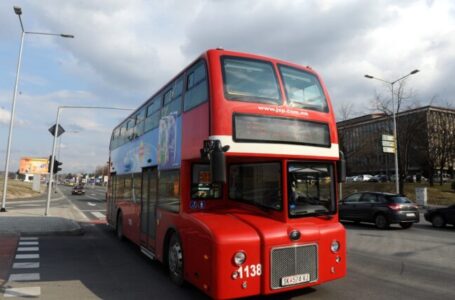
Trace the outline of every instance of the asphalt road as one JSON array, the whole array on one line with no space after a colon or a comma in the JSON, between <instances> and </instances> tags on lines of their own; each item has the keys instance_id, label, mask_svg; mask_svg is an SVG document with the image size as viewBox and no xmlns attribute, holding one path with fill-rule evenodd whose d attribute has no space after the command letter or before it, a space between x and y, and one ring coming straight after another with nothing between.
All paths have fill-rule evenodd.
<instances>
[{"instance_id":1,"label":"asphalt road","mask_svg":"<svg viewBox=\"0 0 455 300\"><path fill-rule=\"evenodd\" d=\"M376 229L373 225L357 225L346 223L348 242L348 275L343 279L297 292L287 293L271 297L263 297L258 299L387 299L455 299L455 228L433 229L429 223L423 222L405 230L397 226L385 231ZM137 247L128 241L119 242L106 225L84 223L85 236L59 236L39 237L40 281L23 283L40 288L41 299L207 299L201 292L190 286L179 288L174 286L168 279L164 267L142 255ZM95 221L99 218L93 212L102 213L105 206L103 189L87 190L85 197L68 195L71 189L63 189L64 194L89 218Z\"/></svg>"},{"instance_id":2,"label":"asphalt road","mask_svg":"<svg viewBox=\"0 0 455 300\"><path fill-rule=\"evenodd\" d=\"M91 186L87 185L85 188L85 195L72 195L72 187L64 186L59 186L59 188L66 197L68 199L90 220L95 221L105 221L106 215L106 188L98 186Z\"/></svg>"}]
</instances>

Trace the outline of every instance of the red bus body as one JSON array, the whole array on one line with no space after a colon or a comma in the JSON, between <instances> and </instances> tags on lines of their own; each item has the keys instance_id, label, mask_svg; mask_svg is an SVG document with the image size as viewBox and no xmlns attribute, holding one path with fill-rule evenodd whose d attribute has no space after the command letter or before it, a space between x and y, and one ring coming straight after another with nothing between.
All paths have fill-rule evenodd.
<instances>
[{"instance_id":1,"label":"red bus body","mask_svg":"<svg viewBox=\"0 0 455 300\"><path fill-rule=\"evenodd\" d=\"M121 233L140 247L145 254L167 264L170 238L175 233L181 241L184 279L211 297L221 299L273 294L313 286L344 277L346 273L346 246L345 229L339 222L337 212L337 188L336 169L339 158L337 130L333 111L326 88L315 71L310 68L261 56L215 49L209 50L179 74L114 130L111 142L110 164L111 172L107 197L109 224L116 228L121 225ZM284 79L298 83L300 71L319 80L322 93L326 100L326 108L311 109L290 106ZM217 140L231 148L225 153L228 182L216 186L207 183L205 161L201 160L201 149L205 140ZM236 77L255 72L262 76L262 70L273 70L279 93L265 87L260 93L272 95L277 103L257 102L246 93L237 90L224 81L231 80L242 90L251 88ZM319 130L327 128L327 145L317 145L278 141L283 128L298 121L308 121ZM320 209L291 211L290 186L291 174L304 192L320 194L320 204L307 206ZM170 121L163 121L163 111L169 111L166 105L180 106L180 112L168 115ZM272 141L255 140L256 136L268 137L266 123L281 129L271 132ZM235 264L234 255L242 251L247 259L240 265ZM198 79L203 77L198 65L205 67L205 87L198 87ZM153 120L153 112L160 105L160 124ZM189 102L206 92L206 100L195 104ZM241 99L227 99L228 92L237 93ZM325 139L303 131L318 143ZM154 122L156 127L145 133L145 128ZM301 138L285 133L283 139ZM168 149L162 144L169 141L175 145ZM167 100L166 92L170 87L173 91ZM275 204L268 204L274 197L280 200ZM321 175L322 170L331 170L329 175ZM153 107L154 100L161 102ZM334 242L340 249L333 249Z\"/></svg>"}]
</instances>

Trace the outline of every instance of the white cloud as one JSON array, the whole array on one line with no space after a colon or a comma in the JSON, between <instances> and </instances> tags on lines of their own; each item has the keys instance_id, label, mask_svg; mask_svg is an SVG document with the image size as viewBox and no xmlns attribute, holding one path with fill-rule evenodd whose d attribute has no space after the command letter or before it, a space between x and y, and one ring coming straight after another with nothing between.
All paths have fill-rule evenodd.
<instances>
[{"instance_id":1,"label":"white cloud","mask_svg":"<svg viewBox=\"0 0 455 300\"><path fill-rule=\"evenodd\" d=\"M20 28L12 9L13 4L22 6L24 24L28 30L71 33L75 35L75 39L27 37L21 83L22 94L18 96L16 114L18 133L14 141L22 151L48 152L50 136L47 130L55 121L58 105L82 105L136 107L145 100L206 49L221 46L227 49L257 53L311 66L320 73L328 87L335 109L344 103L353 103L359 113L368 113L373 94L388 92L381 83L364 79L366 73L391 81L418 67L422 72L409 78L408 86L416 91L416 100L425 105L434 94L446 102L455 103L455 87L451 82L455 75L455 2L448 0L429 1L415 0L398 1L328 0L234 0L230 1L208 0L176 1L116 0L103 1L7 0L0 2L0 36L2 43L0 62L5 70L0 79L0 124L8 124L9 116L5 108L10 105L11 84L14 80ZM77 168L89 167L106 161L110 131L128 112L75 110L62 113L62 125L68 130L80 130L78 134L64 136L65 144L66 166ZM37 139L32 148L28 146L32 138ZM33 136L22 130L27 128ZM64 81L59 81L59 76L64 76Z\"/></svg>"},{"instance_id":2,"label":"white cloud","mask_svg":"<svg viewBox=\"0 0 455 300\"><path fill-rule=\"evenodd\" d=\"M10 112L1 108L0 109L0 124L9 124L11 116Z\"/></svg>"}]
</instances>

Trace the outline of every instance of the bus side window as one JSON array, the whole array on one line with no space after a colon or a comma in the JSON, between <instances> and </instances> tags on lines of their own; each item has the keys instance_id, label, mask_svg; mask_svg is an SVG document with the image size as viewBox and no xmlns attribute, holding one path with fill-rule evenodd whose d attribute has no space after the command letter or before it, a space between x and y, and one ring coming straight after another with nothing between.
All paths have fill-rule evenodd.
<instances>
[{"instance_id":1,"label":"bus side window","mask_svg":"<svg viewBox=\"0 0 455 300\"><path fill-rule=\"evenodd\" d=\"M221 188L220 184L216 183L211 184L210 164L194 164L192 169L191 196L192 199L219 199L221 196Z\"/></svg>"},{"instance_id":2,"label":"bus side window","mask_svg":"<svg viewBox=\"0 0 455 300\"><path fill-rule=\"evenodd\" d=\"M136 115L136 125L135 129L136 137L137 137L141 136L144 132L144 127L145 115L146 111L145 108L142 108L140 112Z\"/></svg>"},{"instance_id":3,"label":"bus side window","mask_svg":"<svg viewBox=\"0 0 455 300\"><path fill-rule=\"evenodd\" d=\"M134 138L135 132L134 133L135 128L135 124L136 120L134 116L133 118L129 119L127 123L127 140L132 140Z\"/></svg>"},{"instance_id":4,"label":"bus side window","mask_svg":"<svg viewBox=\"0 0 455 300\"><path fill-rule=\"evenodd\" d=\"M182 95L183 81L182 77L180 77L172 84L172 88L165 92L163 99L163 108L161 114L162 117L166 116L173 112L175 112L178 114L182 113L181 112L181 105Z\"/></svg>"},{"instance_id":5,"label":"bus side window","mask_svg":"<svg viewBox=\"0 0 455 300\"><path fill-rule=\"evenodd\" d=\"M147 132L157 127L158 127L160 118L160 109L161 105L160 104L159 97L154 97L156 98L152 99L152 103L148 106L147 105L146 117L144 127L144 132Z\"/></svg>"},{"instance_id":6,"label":"bus side window","mask_svg":"<svg viewBox=\"0 0 455 300\"><path fill-rule=\"evenodd\" d=\"M179 212L180 206L180 175L179 177L180 170L171 170L169 171L161 171L159 179L159 188L158 193L159 197L158 202L158 207L168 211L175 212Z\"/></svg>"},{"instance_id":7,"label":"bus side window","mask_svg":"<svg viewBox=\"0 0 455 300\"><path fill-rule=\"evenodd\" d=\"M207 80L206 69L204 61L202 61L190 70L187 76L187 83L184 104L184 111L187 111L208 100L208 87Z\"/></svg>"},{"instance_id":8,"label":"bus side window","mask_svg":"<svg viewBox=\"0 0 455 300\"><path fill-rule=\"evenodd\" d=\"M127 138L127 127L125 122L123 125L122 123L122 126L120 130L120 141L119 145L122 145L126 143L128 139Z\"/></svg>"}]
</instances>

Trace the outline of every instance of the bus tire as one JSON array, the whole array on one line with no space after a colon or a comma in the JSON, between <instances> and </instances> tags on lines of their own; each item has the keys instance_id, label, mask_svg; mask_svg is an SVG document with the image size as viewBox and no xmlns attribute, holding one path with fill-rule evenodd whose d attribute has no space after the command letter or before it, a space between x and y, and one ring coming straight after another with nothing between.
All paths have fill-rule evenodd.
<instances>
[{"instance_id":1,"label":"bus tire","mask_svg":"<svg viewBox=\"0 0 455 300\"><path fill-rule=\"evenodd\" d=\"M117 215L116 226L116 236L118 240L122 240L124 239L123 230L123 219L121 211L119 211Z\"/></svg>"},{"instance_id":2,"label":"bus tire","mask_svg":"<svg viewBox=\"0 0 455 300\"><path fill-rule=\"evenodd\" d=\"M183 271L183 251L181 242L178 234L174 232L171 236L169 240L167 258L167 265L170 278L172 282L179 286L183 285L184 280Z\"/></svg>"}]
</instances>

